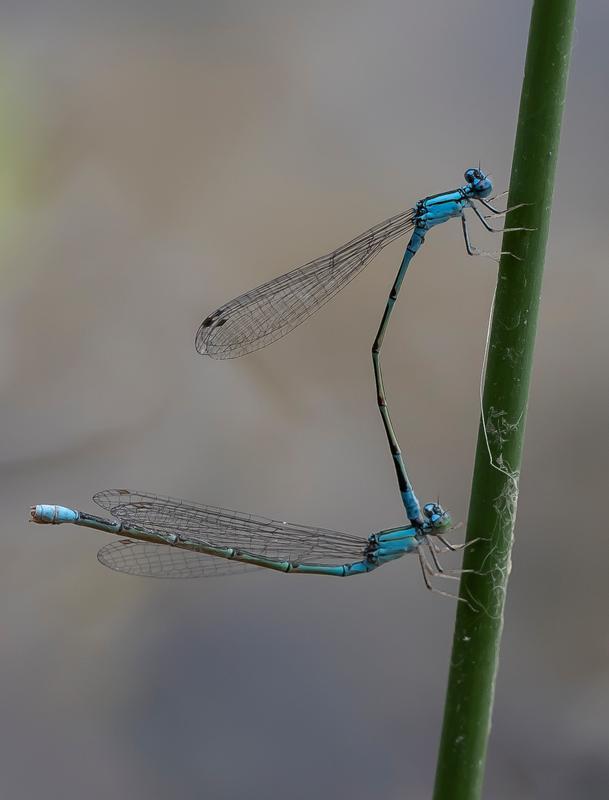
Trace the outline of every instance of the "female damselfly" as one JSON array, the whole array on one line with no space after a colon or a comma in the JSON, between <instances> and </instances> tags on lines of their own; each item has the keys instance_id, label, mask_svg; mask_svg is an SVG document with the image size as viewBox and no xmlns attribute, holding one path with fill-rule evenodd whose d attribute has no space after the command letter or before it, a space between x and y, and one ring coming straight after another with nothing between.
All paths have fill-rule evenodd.
<instances>
[{"instance_id":1,"label":"female damselfly","mask_svg":"<svg viewBox=\"0 0 609 800\"><path fill-rule=\"evenodd\" d=\"M96 504L110 512L115 519L110 520L63 506L43 504L31 508L32 521L42 524L59 524L68 523L117 535L122 539L104 546L98 553L99 561L111 569L132 575L168 578L190 578L226 575L257 567L288 573L346 577L370 572L409 553L417 553L427 588L442 594L430 581L435 577L453 578L455 570L444 570L436 555L443 550L457 550L464 546L451 544L443 535L451 526L450 516L436 502L424 505L422 523L416 527L411 524L374 533L367 538L320 528L294 524L152 494L119 489L102 491L93 497Z\"/></svg>"}]
</instances>

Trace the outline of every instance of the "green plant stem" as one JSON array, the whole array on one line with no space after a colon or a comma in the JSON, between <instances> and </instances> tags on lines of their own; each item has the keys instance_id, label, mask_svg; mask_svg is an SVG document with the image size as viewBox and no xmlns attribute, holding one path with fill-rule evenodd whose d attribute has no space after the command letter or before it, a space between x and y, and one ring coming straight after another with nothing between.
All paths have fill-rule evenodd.
<instances>
[{"instance_id":1,"label":"green plant stem","mask_svg":"<svg viewBox=\"0 0 609 800\"><path fill-rule=\"evenodd\" d=\"M481 419L469 511L467 540L481 539L465 551L463 568L474 571L463 575L459 594L465 601L458 606L437 771L434 800L474 800L481 795L494 692L518 493L518 484L544 260L550 217L556 160L565 95L576 0L534 0L509 192L508 206L524 203L530 204L508 214L509 226L535 229L504 234L502 249L518 256L519 260L505 254L501 259L488 350Z\"/></svg>"}]
</instances>

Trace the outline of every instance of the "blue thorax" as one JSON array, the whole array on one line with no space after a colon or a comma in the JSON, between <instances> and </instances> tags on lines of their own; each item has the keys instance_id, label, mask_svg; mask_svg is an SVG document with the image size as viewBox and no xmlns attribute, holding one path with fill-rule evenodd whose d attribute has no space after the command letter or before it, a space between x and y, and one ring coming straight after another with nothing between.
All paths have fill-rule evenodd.
<instances>
[{"instance_id":1,"label":"blue thorax","mask_svg":"<svg viewBox=\"0 0 609 800\"><path fill-rule=\"evenodd\" d=\"M471 168L466 171L464 176L466 181L464 185L454 190L430 196L418 202L415 208L415 223L418 228L427 230L452 218L460 217L471 199L486 198L492 193L493 186L490 178L479 169Z\"/></svg>"}]
</instances>

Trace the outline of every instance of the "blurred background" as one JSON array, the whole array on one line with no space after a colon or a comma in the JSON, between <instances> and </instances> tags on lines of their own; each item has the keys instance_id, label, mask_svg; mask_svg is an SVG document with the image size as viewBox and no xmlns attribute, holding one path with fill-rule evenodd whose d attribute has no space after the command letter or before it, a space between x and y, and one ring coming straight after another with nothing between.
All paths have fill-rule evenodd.
<instances>
[{"instance_id":1,"label":"blurred background","mask_svg":"<svg viewBox=\"0 0 609 800\"><path fill-rule=\"evenodd\" d=\"M0 322L0 387L2 547L1 775L6 798L309 798L429 798L432 787L455 604L425 591L415 559L406 559L364 578L345 581L265 573L205 581L166 582L126 577L100 567L94 555L110 538L72 527L46 528L27 524L31 503L60 503L96 512L89 498L98 489L127 486L362 535L401 523L403 511L376 406L369 350L405 242L394 243L336 300L285 340L243 359L221 363L197 356L192 340L202 317L233 296L327 251L424 196L459 185L465 169L480 162L507 189L530 11L529 2L229 0L174 1L4 0L0 12L0 242L3 274ZM542 306L514 555L486 785L488 798L572 798L592 795L609 782L609 664L606 495L608 486L607 254L608 5L590 0L579 7ZM387 388L394 419L420 498L440 498L456 519L465 521L479 411L479 379L496 268L492 261L467 258L458 223L435 229L408 276L383 352ZM490 244L474 224L476 243Z\"/></svg>"}]
</instances>

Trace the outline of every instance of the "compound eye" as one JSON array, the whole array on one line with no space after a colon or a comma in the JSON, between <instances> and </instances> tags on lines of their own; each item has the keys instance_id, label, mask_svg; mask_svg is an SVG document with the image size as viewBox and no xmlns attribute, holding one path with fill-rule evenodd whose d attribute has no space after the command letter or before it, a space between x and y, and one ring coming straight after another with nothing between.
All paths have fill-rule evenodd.
<instances>
[{"instance_id":1,"label":"compound eye","mask_svg":"<svg viewBox=\"0 0 609 800\"><path fill-rule=\"evenodd\" d=\"M435 503L429 503L424 506L424 513L427 519L434 522L442 517L443 511L441 507Z\"/></svg>"},{"instance_id":2,"label":"compound eye","mask_svg":"<svg viewBox=\"0 0 609 800\"><path fill-rule=\"evenodd\" d=\"M483 178L481 171L475 168L471 168L466 171L464 176L467 182L471 184L472 183Z\"/></svg>"}]
</instances>

